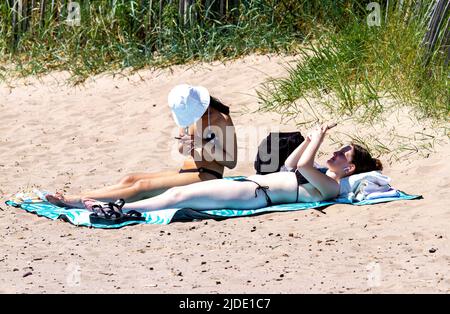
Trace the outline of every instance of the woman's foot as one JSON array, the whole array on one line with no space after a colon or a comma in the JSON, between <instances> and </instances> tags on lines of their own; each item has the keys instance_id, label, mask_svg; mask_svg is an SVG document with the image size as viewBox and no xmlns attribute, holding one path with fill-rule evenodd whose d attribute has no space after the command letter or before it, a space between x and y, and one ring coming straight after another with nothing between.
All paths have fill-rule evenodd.
<instances>
[{"instance_id":1,"label":"woman's foot","mask_svg":"<svg viewBox=\"0 0 450 314\"><path fill-rule=\"evenodd\" d=\"M82 204L83 204L83 208L87 209L88 210L93 211L93 206L96 205L101 205L102 207L106 204L98 201L98 200L93 199L85 198L81 200Z\"/></svg>"},{"instance_id":2,"label":"woman's foot","mask_svg":"<svg viewBox=\"0 0 450 314\"><path fill-rule=\"evenodd\" d=\"M91 211L101 210L102 211L114 212L118 215L122 215L123 214L121 210L125 203L126 202L122 199L118 200L115 202L107 202L109 203L99 201L94 199L86 198L82 198L83 207Z\"/></svg>"},{"instance_id":3,"label":"woman's foot","mask_svg":"<svg viewBox=\"0 0 450 314\"><path fill-rule=\"evenodd\" d=\"M50 194L46 195L46 197L47 201L53 204L61 207L74 208L84 208L84 205L81 199L81 197L77 196L65 196L58 192L53 195Z\"/></svg>"},{"instance_id":4,"label":"woman's foot","mask_svg":"<svg viewBox=\"0 0 450 314\"><path fill-rule=\"evenodd\" d=\"M82 200L83 204L83 207L87 209L88 210L92 211L92 206L95 206L93 205L98 204L98 201L88 198L86 198Z\"/></svg>"}]
</instances>

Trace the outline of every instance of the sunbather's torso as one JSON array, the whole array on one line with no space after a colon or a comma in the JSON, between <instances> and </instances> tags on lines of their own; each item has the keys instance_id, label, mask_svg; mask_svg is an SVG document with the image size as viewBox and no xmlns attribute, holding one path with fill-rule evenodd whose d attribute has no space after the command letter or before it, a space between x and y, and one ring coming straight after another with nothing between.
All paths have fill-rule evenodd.
<instances>
[{"instance_id":1,"label":"sunbather's torso","mask_svg":"<svg viewBox=\"0 0 450 314\"><path fill-rule=\"evenodd\" d=\"M224 170L224 166L220 164L215 160L211 161L205 160L203 157L200 161L197 155L195 161L192 155L187 157L182 166L181 169L194 169L205 168L213 171L223 175ZM231 135L227 133L227 121L226 123L227 116L215 110L211 110L210 123L213 131L216 127L221 128L222 134ZM189 130L189 134L196 134L200 136L204 135L205 130L208 126L207 119L203 116L202 126L202 130L197 130L197 126L195 125L190 126ZM209 173L201 173L201 180L216 179L218 178ZM235 139L232 137L230 138L226 138L227 141L232 141ZM180 128L180 133L183 134L184 130Z\"/></svg>"},{"instance_id":2,"label":"sunbather's torso","mask_svg":"<svg viewBox=\"0 0 450 314\"><path fill-rule=\"evenodd\" d=\"M247 178L253 180L263 186L268 186L269 188L267 191L269 196L274 204L289 203L296 202L297 194L298 189L298 202L313 202L325 200L318 190L310 183L306 183L298 185L295 173L291 172L277 172L272 174L262 175L252 175Z\"/></svg>"},{"instance_id":3,"label":"sunbather's torso","mask_svg":"<svg viewBox=\"0 0 450 314\"><path fill-rule=\"evenodd\" d=\"M184 161L182 166L181 169L196 169L205 168L211 170L220 174L223 175L224 170L223 166L214 161L210 162L204 160L200 161L195 161L191 156ZM201 173L199 173L199 176L200 180L218 179L219 178L210 173L204 172Z\"/></svg>"}]
</instances>

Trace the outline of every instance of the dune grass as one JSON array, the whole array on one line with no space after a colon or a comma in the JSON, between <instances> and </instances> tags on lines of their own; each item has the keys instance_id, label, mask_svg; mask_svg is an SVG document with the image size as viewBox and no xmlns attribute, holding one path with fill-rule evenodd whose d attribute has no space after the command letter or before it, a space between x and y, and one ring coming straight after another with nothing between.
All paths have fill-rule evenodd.
<instances>
[{"instance_id":1,"label":"dune grass","mask_svg":"<svg viewBox=\"0 0 450 314\"><path fill-rule=\"evenodd\" d=\"M429 59L425 60L426 52L422 42L426 31L427 15L432 1L424 1L420 7L413 1L399 9L397 1L391 1L391 8L384 8L382 26L368 26L365 17L350 12L350 22L337 31L325 33L314 41L309 41L306 46L300 48L301 59L296 66L288 69L289 74L287 78L268 80L258 92L262 110L276 111L286 116L298 116L308 109L295 104L302 100L310 106L312 102L327 109L332 115L342 117L352 117L364 122L372 122L389 108L380 101L383 97L391 97L414 108L416 113L424 117L430 117L440 120L448 120L450 111L450 95L449 66L445 59L448 53L448 46L434 51ZM440 32L439 40L443 41L444 31Z\"/></svg>"},{"instance_id":2,"label":"dune grass","mask_svg":"<svg viewBox=\"0 0 450 314\"><path fill-rule=\"evenodd\" d=\"M205 7L205 1L197 1L184 16L179 13L178 1L165 1L161 12L160 1L142 0L138 1L112 0L103 0L89 1L78 1L80 5L81 20L79 26L69 26L65 22L67 8L57 1L60 19L55 19L55 13L47 11L42 23L37 9L30 15L28 32L19 32L12 28L13 20L13 12L7 2L0 2L0 62L14 65L0 68L0 78L15 75L25 76L45 73L52 70L69 70L74 83L81 82L89 75L126 68L138 69L145 66L161 67L190 62L196 60L209 61L219 59L235 58L253 52L271 52L290 51L295 45L291 25L276 23L273 9L277 1L254 0L250 1L242 1L240 7L229 10L224 16L219 16L209 7Z\"/></svg>"},{"instance_id":3,"label":"dune grass","mask_svg":"<svg viewBox=\"0 0 450 314\"><path fill-rule=\"evenodd\" d=\"M0 79L16 75L24 76L44 73L54 70L69 70L74 82L80 82L90 75L106 71L113 71L128 67L138 69L144 66L162 67L190 62L196 60L207 61L234 58L251 53L293 52L299 44L321 33L342 29L350 20L351 14L364 15L364 11L359 0L237 0L233 1L219 0L195 0L185 16L179 14L179 2L183 0L79 0L81 17L80 26L70 26L65 22L69 14L66 0L46 1L45 14L41 16L40 6L44 0L33 1L36 5L29 16L20 16L12 5L15 0L0 1L0 65ZM221 3L229 7L224 14L216 12ZM237 7L229 6L232 2L239 3ZM22 27L25 20L27 27ZM19 26L13 28L14 23Z\"/></svg>"},{"instance_id":4,"label":"dune grass","mask_svg":"<svg viewBox=\"0 0 450 314\"><path fill-rule=\"evenodd\" d=\"M44 16L38 8L43 0L34 1L37 7L26 16L20 16L11 6L12 0L0 2L0 80L12 77L41 74L56 70L70 71L73 84L83 82L88 76L106 71L119 71L124 68L161 67L201 60L208 61L235 58L251 53L284 52L299 54L301 59L296 67L289 69L289 77L269 81L257 92L263 110L269 110L292 116L300 115L304 109L297 106L298 99L305 100L309 107L321 105L334 115L355 117L370 122L388 109L380 100L387 95L410 105L424 116L448 120L449 112L449 65L445 62L448 46L435 51L424 61L425 51L422 42L428 23L430 7L437 0L381 1L382 21L380 28L366 24L368 0L241 0L239 6L219 15L209 3L217 6L218 1L204 1L196 0L185 16L179 14L179 1L126 0L79 0L81 17L79 26L71 26L66 23L68 1L59 0L48 1ZM49 3L55 3L52 11ZM442 42L444 33L438 38ZM397 9L402 2L402 9Z\"/></svg>"}]
</instances>

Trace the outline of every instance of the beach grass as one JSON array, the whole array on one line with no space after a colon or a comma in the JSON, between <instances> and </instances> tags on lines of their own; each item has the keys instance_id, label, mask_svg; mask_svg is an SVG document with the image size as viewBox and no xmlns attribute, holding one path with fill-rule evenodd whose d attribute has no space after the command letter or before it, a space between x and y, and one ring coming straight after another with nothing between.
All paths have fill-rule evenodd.
<instances>
[{"instance_id":1,"label":"beach grass","mask_svg":"<svg viewBox=\"0 0 450 314\"><path fill-rule=\"evenodd\" d=\"M294 52L297 46L321 33L343 28L350 20L350 12L361 16L365 13L359 0L285 0L281 1L273 0L194 0L158 0L78 0L80 23L75 25L66 22L70 17L68 4L73 1L58 0L50 1L40 0L23 2L28 4L27 15L13 5L17 0L0 1L0 63L9 65L0 69L0 79L14 75L24 76L45 73L54 70L69 70L74 82L80 82L90 75L127 68L138 69L144 66L162 67L199 60L206 61L235 58L251 53L263 53ZM185 11L179 11L182 1L194 4ZM36 6L30 8L30 3ZM220 6L226 7L221 11Z\"/></svg>"},{"instance_id":2,"label":"beach grass","mask_svg":"<svg viewBox=\"0 0 450 314\"><path fill-rule=\"evenodd\" d=\"M199 60L204 61L229 59L255 52L259 53L289 51L296 45L292 34L292 26L276 23L273 8L276 2L260 0L242 1L239 6L231 9L220 15L212 10L212 5L205 7L205 1L195 1L186 13L180 14L178 1L151 1L100 0L96 1L80 1L80 25L70 25L66 24L67 9L60 0L55 2L59 6L52 11L48 9L42 18L38 9L32 12L29 18L27 32L19 27L14 28L14 12L8 2L0 2L0 62L7 63L13 66L0 68L0 76L5 77L13 75L25 76L46 73L53 70L67 70L71 73L74 83L81 82L90 75L106 71L114 71L126 68L137 69L147 66L162 67ZM15 24L23 25L21 20ZM55 14L61 17L55 20Z\"/></svg>"},{"instance_id":3,"label":"beach grass","mask_svg":"<svg viewBox=\"0 0 450 314\"><path fill-rule=\"evenodd\" d=\"M437 0L411 1L380 1L381 15L381 26L369 26L367 22L369 1L343 0L302 0L190 1L193 5L180 12L180 1L114 0L79 1L80 24L68 24L68 1L25 1L29 8L20 10L14 4L18 0L9 0L0 2L0 81L17 76L38 75L60 70L69 71L72 84L82 83L89 76L104 72L116 72L126 68L134 70L144 67L164 67L192 62L232 59L251 53L294 53L301 57L297 65L288 69L289 77L267 81L257 92L262 109L279 112L286 116L296 117L306 109L296 104L300 98L311 108L321 105L334 115L355 117L361 121L370 122L389 109L380 99L388 96L410 105L424 116L448 120L450 100L448 50L444 30L438 34L438 47L429 52L423 42L429 21L430 10ZM226 5L226 10L218 11L219 3ZM445 23L441 29L448 30L448 15ZM228 6L232 2L239 5Z\"/></svg>"},{"instance_id":4,"label":"beach grass","mask_svg":"<svg viewBox=\"0 0 450 314\"><path fill-rule=\"evenodd\" d=\"M429 52L423 42L429 19L430 8L434 1L425 1L420 4L413 1L398 8L400 1L391 1L391 6L386 6L382 12L382 22L380 26L368 25L366 18L349 11L351 21L337 31L324 33L315 40L307 42L304 46L299 48L300 59L297 65L288 69L288 77L268 80L258 92L262 110L275 111L287 116L298 116L310 107L312 102L327 109L330 114L343 118L352 117L362 122L370 122L380 117L383 112L390 109L381 99L388 97L398 100L401 104L411 106L419 116L434 118L440 120L448 120L450 111L450 88L448 56L449 47L444 45ZM449 19L448 14L444 20L447 24L438 35L438 42L443 42ZM300 99L309 105L299 108L296 104Z\"/></svg>"}]
</instances>

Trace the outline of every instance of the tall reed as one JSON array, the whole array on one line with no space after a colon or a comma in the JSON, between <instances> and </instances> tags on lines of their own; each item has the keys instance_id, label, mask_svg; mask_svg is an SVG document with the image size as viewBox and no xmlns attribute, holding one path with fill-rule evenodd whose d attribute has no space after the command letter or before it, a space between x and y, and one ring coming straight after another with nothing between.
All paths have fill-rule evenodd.
<instances>
[{"instance_id":1,"label":"tall reed","mask_svg":"<svg viewBox=\"0 0 450 314\"><path fill-rule=\"evenodd\" d=\"M312 96L319 99L332 94L339 102L323 102L329 110L340 115L358 115L367 120L372 119L385 109L379 100L386 93L418 108L423 115L441 118L449 118L449 47L450 41L448 0L386 0L380 1L382 24L377 27L367 25L368 6L370 0L109 0L22 0L21 10L17 0L0 1L0 79L15 75L39 74L56 69L71 71L74 83L82 81L88 76L104 71L114 71L125 67L138 68L145 66L166 66L194 61L233 58L253 52L296 52L303 56L297 67L290 70L288 78L268 81L258 94L265 110L273 110L294 115L302 111L294 105L296 100ZM79 4L80 24L74 20L67 21L74 3ZM431 14L440 5L443 19ZM437 28L436 20L443 21Z\"/></svg>"},{"instance_id":2,"label":"tall reed","mask_svg":"<svg viewBox=\"0 0 450 314\"><path fill-rule=\"evenodd\" d=\"M380 99L386 95L398 99L416 109L419 116L448 119L450 111L450 97L448 29L449 10L443 19L445 25L435 34L437 44L430 48L424 41L433 9L438 1L405 1L401 7L402 1L388 1L381 8L382 23L379 27L368 25L365 15L349 13L349 22L338 31L325 34L316 40L308 42L306 46L300 49L301 60L296 67L289 69L289 77L279 79L269 80L258 93L262 105L262 109L276 111L286 115L294 116L302 112L301 108L296 107L295 103L302 99L310 103L313 98L316 103L324 105L330 113L344 117L356 117L361 120L371 121L380 115L387 108L381 104ZM327 95L333 96L337 101L327 101Z\"/></svg>"},{"instance_id":3,"label":"tall reed","mask_svg":"<svg viewBox=\"0 0 450 314\"><path fill-rule=\"evenodd\" d=\"M232 58L255 51L289 51L293 46L294 38L286 25L277 24L274 18L273 1L257 0L244 1L226 0L211 0L207 1L193 0L166 1L144 0L116 0L76 1L79 5L80 25L67 23L69 1L55 0L51 1L39 0L34 1L34 8L26 18L28 30L18 29L15 21L24 22L25 16L17 14L14 6L15 0L0 3L0 62L8 62L15 65L15 72L24 75L43 73L55 69L69 70L76 81L81 81L89 75L108 70L114 70L125 67L139 68L143 66L165 66L197 60L211 60L221 58ZM8 75L5 70L1 74Z\"/></svg>"}]
</instances>

